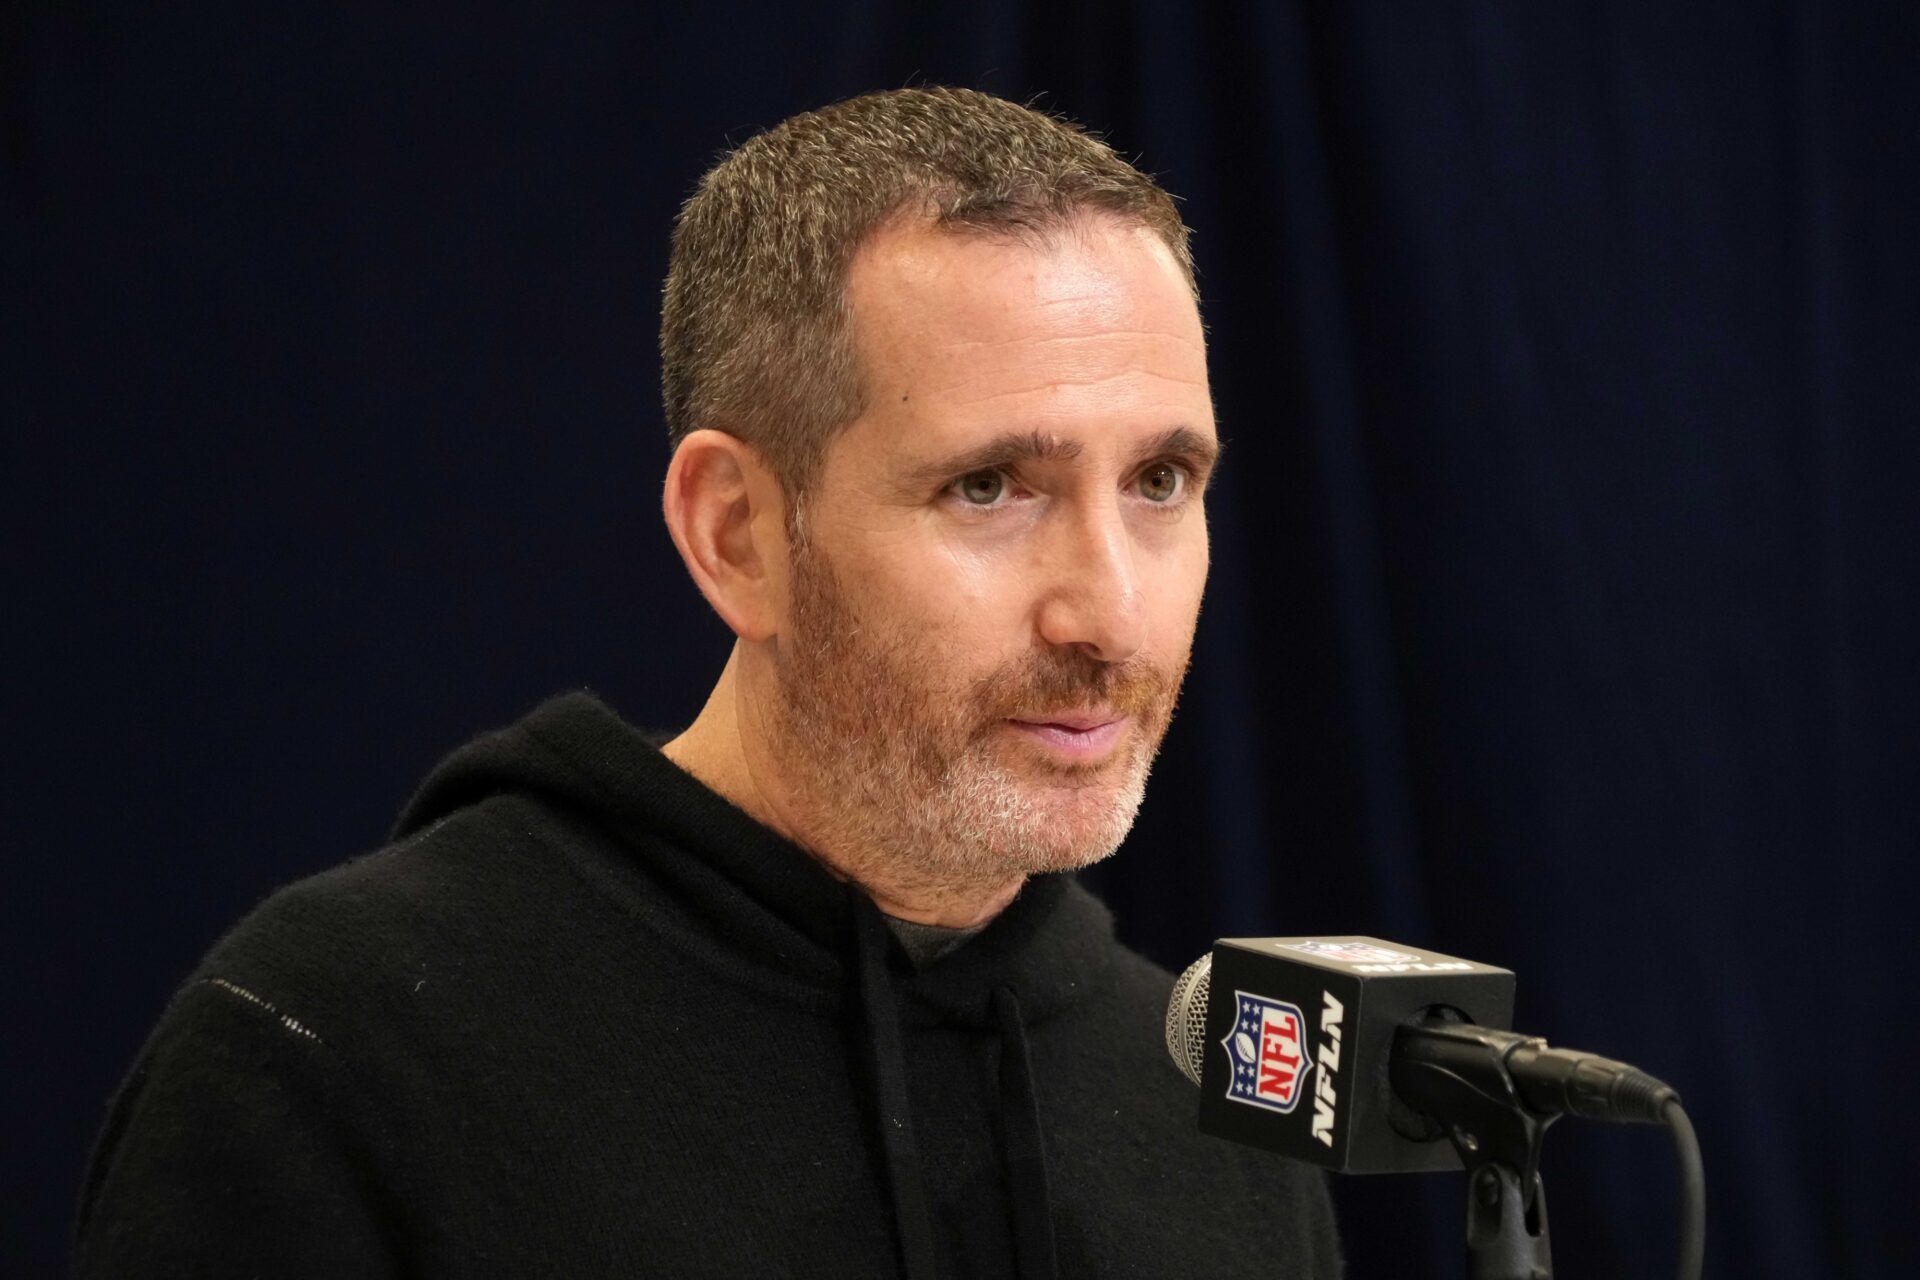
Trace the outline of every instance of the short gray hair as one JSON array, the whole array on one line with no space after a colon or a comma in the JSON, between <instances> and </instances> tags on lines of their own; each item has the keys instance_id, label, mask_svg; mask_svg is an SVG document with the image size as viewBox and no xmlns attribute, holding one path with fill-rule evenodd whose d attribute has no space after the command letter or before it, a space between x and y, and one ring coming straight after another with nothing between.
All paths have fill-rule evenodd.
<instances>
[{"instance_id":1,"label":"short gray hair","mask_svg":"<svg viewBox=\"0 0 1920 1280\"><path fill-rule=\"evenodd\" d=\"M716 427L754 446L793 497L809 487L832 435L866 408L844 287L848 267L862 242L892 216L907 210L955 232L1040 236L1084 212L1102 212L1145 227L1163 240L1192 288L1189 233L1168 193L1099 139L1066 120L974 90L924 87L869 94L790 118L733 150L708 172L677 218L662 310L661 350L665 412L672 446L697 428Z\"/></svg>"}]
</instances>

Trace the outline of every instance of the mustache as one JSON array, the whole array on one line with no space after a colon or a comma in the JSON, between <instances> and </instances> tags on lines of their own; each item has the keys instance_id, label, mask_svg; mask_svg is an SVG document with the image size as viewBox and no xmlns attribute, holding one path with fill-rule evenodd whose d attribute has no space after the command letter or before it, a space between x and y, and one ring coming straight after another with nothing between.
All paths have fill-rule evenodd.
<instances>
[{"instance_id":1,"label":"mustache","mask_svg":"<svg viewBox=\"0 0 1920 1280\"><path fill-rule=\"evenodd\" d=\"M1167 704L1182 682L1186 663L1174 672L1137 657L1118 663L1107 662L1080 650L1055 650L1035 653L976 681L973 699L987 722L1016 718L1037 719L1049 714L1065 714L1097 707L1109 710L1120 716L1142 716Z\"/></svg>"}]
</instances>

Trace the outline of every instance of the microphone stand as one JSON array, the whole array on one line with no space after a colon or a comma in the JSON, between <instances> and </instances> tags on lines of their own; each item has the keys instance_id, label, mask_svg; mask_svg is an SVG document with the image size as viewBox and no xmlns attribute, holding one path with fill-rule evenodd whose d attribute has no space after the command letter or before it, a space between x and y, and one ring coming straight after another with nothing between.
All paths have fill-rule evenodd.
<instances>
[{"instance_id":1,"label":"microphone stand","mask_svg":"<svg viewBox=\"0 0 1920 1280\"><path fill-rule=\"evenodd\" d=\"M1506 1056L1524 1037L1463 1022L1432 1022L1422 1028L1423 1052L1417 1057L1395 1053L1390 1077L1395 1094L1428 1121L1427 1131L1403 1135L1427 1141L1437 1136L1433 1124L1450 1139L1467 1172L1466 1252L1468 1280L1551 1280L1552 1266L1544 1190L1538 1170L1544 1133L1556 1115L1542 1116L1526 1108L1506 1067ZM1421 1117L1401 1117L1395 1128L1420 1125Z\"/></svg>"}]
</instances>

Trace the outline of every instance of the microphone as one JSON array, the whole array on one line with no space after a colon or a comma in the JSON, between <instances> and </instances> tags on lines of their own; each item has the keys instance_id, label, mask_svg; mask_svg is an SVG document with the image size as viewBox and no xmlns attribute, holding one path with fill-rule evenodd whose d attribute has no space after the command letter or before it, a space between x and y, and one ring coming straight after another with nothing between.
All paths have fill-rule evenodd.
<instances>
[{"instance_id":1,"label":"microphone","mask_svg":"<svg viewBox=\"0 0 1920 1280\"><path fill-rule=\"evenodd\" d=\"M1175 1062L1201 1089L1200 1130L1345 1173L1417 1172L1462 1169L1462 1155L1495 1143L1519 1156L1524 1172L1532 1173L1544 1125L1563 1113L1619 1122L1664 1124L1676 1091L1626 1063L1567 1049L1510 1030L1515 978L1509 970L1366 936L1223 939L1177 979L1166 1017L1167 1046Z\"/></svg>"},{"instance_id":2,"label":"microphone","mask_svg":"<svg viewBox=\"0 0 1920 1280\"><path fill-rule=\"evenodd\" d=\"M1178 1068L1200 1087L1199 1128L1203 1132L1349 1174L1468 1170L1467 1229L1468 1275L1475 1280L1541 1279L1552 1275L1547 1214L1538 1165L1546 1128L1561 1115L1668 1126L1681 1173L1682 1208L1678 1276L1698 1280L1704 1263L1705 1180L1697 1138L1674 1089L1626 1063L1562 1048L1510 1030L1515 980L1512 971L1367 936L1223 939L1177 978L1166 1015L1166 1045Z\"/></svg>"}]
</instances>

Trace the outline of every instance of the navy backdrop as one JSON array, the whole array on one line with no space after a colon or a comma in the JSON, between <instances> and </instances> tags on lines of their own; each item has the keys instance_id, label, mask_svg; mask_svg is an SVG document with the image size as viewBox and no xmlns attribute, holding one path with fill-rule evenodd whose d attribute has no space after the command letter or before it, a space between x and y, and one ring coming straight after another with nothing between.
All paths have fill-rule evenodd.
<instances>
[{"instance_id":1,"label":"navy backdrop","mask_svg":"<svg viewBox=\"0 0 1920 1280\"><path fill-rule=\"evenodd\" d=\"M1228 463L1213 511L1216 561L1191 684L1134 839L1096 878L1133 944L1177 966L1222 934L1366 931L1513 967L1525 1028L1635 1061L1682 1086L1702 1134L1711 1189L1714 1276L1911 1276L1912 1104L1896 1101L1915 1039L1894 978L1911 953L1920 686L1917 203L1920 9L1908 4L1200 4L1150 0L950 6L850 0L690 10L525 6L409 18L372 4L45 6L3 20L5 248L6 760L5 1190L9 1275L55 1271L85 1149L111 1089L173 987L223 928L274 886L375 845L414 780L451 745L565 687L590 685L639 723L685 723L719 668L726 638L685 578L656 515L665 454L654 363L657 296L674 208L719 148L808 105L921 79L1042 100L1102 130L1182 196L1195 229ZM1659 1134L1565 1126L1546 1154L1559 1272L1572 1280L1664 1272L1673 1246L1674 1166ZM1354 1277L1459 1274L1457 1177L1341 1186Z\"/></svg>"}]
</instances>

